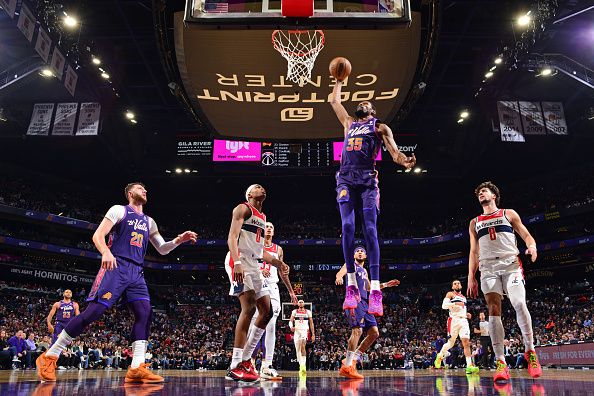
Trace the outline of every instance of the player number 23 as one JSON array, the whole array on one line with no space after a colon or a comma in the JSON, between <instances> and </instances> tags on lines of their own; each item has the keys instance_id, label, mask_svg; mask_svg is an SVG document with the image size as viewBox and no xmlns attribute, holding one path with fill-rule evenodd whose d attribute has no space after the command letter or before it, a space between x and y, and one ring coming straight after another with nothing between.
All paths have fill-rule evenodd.
<instances>
[{"instance_id":1,"label":"player number 23","mask_svg":"<svg viewBox=\"0 0 594 396\"><path fill-rule=\"evenodd\" d=\"M348 144L346 148L347 151L351 151L356 150L354 151L359 151L362 149L362 145L363 139L361 138L349 138L348 140Z\"/></svg>"},{"instance_id":2,"label":"player number 23","mask_svg":"<svg viewBox=\"0 0 594 396\"><path fill-rule=\"evenodd\" d=\"M130 245L138 247L142 247L143 243L143 239L144 235L140 233L136 232L132 232L131 235Z\"/></svg>"}]
</instances>

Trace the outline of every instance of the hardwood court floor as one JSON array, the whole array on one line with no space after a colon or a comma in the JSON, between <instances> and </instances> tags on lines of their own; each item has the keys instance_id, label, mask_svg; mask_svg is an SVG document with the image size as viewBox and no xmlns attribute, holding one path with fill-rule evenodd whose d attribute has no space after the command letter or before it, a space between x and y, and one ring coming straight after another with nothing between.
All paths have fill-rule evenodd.
<instances>
[{"instance_id":1,"label":"hardwood court floor","mask_svg":"<svg viewBox=\"0 0 594 396\"><path fill-rule=\"evenodd\" d=\"M224 371L191 371L167 370L158 372L166 378L166 383L157 385L132 385L124 383L125 371L106 371L102 370L88 371L58 371L58 382L39 384L34 371L0 371L0 396L24 395L47 396L103 395L124 395L128 396L167 395L281 396L330 395L359 396L370 395L430 395L499 396L514 395L547 396L564 395L579 396L594 395L594 370L575 370L545 369L541 378L537 380L530 379L525 370L512 370L512 381L506 386L493 385L491 370L468 376L461 370L428 370L365 371L365 380L348 380L338 377L337 372L310 372L304 377L298 377L297 372L281 372L285 379L281 382L264 381L256 384L245 384L224 380Z\"/></svg>"}]
</instances>

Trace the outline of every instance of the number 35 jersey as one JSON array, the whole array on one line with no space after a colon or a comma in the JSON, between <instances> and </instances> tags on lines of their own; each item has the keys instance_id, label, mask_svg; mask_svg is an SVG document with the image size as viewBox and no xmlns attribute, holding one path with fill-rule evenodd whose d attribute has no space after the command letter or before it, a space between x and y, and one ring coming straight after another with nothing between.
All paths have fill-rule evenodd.
<instances>
[{"instance_id":1,"label":"number 35 jersey","mask_svg":"<svg viewBox=\"0 0 594 396\"><path fill-rule=\"evenodd\" d=\"M493 272L495 270L511 270L518 266L517 259L518 251L516 237L511 223L506 216L506 209L499 209L495 212L487 215L480 215L476 218L475 229L477 235L479 251L479 262L481 271ZM502 267L497 269L492 266Z\"/></svg>"},{"instance_id":2,"label":"number 35 jersey","mask_svg":"<svg viewBox=\"0 0 594 396\"><path fill-rule=\"evenodd\" d=\"M361 122L352 122L345 136L342 152L340 170L347 170L359 169L368 170L375 170L375 160L381 147L381 139L377 133L376 125L378 121L376 118L370 118Z\"/></svg>"}]
</instances>

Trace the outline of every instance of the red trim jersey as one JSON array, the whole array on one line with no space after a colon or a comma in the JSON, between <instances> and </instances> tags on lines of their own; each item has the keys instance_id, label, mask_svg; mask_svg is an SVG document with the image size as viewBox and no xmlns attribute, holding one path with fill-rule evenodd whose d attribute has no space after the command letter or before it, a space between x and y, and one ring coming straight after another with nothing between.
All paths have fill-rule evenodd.
<instances>
[{"instance_id":1,"label":"red trim jersey","mask_svg":"<svg viewBox=\"0 0 594 396\"><path fill-rule=\"evenodd\" d=\"M264 236L266 220L266 216L251 205L247 202L243 203L250 209L251 213L250 217L243 222L238 241L239 254L241 259L246 258L245 264L242 260L242 264L245 268L258 266L259 270L259 260L263 258L264 244Z\"/></svg>"},{"instance_id":2,"label":"red trim jersey","mask_svg":"<svg viewBox=\"0 0 594 396\"><path fill-rule=\"evenodd\" d=\"M499 209L495 212L488 215L480 215L476 218L475 229L477 236L479 248L479 264L484 260L498 260L512 257L516 257L519 253L516 243L516 237L511 223L506 216L506 209Z\"/></svg>"},{"instance_id":3,"label":"red trim jersey","mask_svg":"<svg viewBox=\"0 0 594 396\"><path fill-rule=\"evenodd\" d=\"M270 277L266 278L267 284L277 283L279 282L278 269L274 266L269 263L267 263L262 260L260 267L261 270L266 270L270 272ZM264 246L265 251L269 253L272 256L277 259L279 258L278 251L279 253L279 246L273 243L269 246Z\"/></svg>"},{"instance_id":4,"label":"red trim jersey","mask_svg":"<svg viewBox=\"0 0 594 396\"><path fill-rule=\"evenodd\" d=\"M309 318L312 318L312 314L310 310L297 308L298 309L293 310L292 314L294 317L295 322L294 326L296 331L303 331L307 332L309 329Z\"/></svg>"},{"instance_id":5,"label":"red trim jersey","mask_svg":"<svg viewBox=\"0 0 594 396\"><path fill-rule=\"evenodd\" d=\"M449 309L449 314L450 318L462 318L467 319L467 301L466 297L459 292L453 292L454 296L450 299L451 303L457 304Z\"/></svg>"}]
</instances>

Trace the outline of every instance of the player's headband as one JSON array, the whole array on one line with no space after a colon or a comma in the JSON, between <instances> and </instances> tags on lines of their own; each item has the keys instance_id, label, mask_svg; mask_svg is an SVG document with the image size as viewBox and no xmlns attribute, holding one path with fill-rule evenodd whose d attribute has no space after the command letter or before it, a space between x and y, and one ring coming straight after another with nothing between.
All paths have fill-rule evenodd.
<instances>
[{"instance_id":1,"label":"player's headband","mask_svg":"<svg viewBox=\"0 0 594 396\"><path fill-rule=\"evenodd\" d=\"M298 302L299 304L303 303L304 305L304 300L299 300Z\"/></svg>"},{"instance_id":2,"label":"player's headband","mask_svg":"<svg viewBox=\"0 0 594 396\"><path fill-rule=\"evenodd\" d=\"M366 250L364 246L362 245L358 245L355 249L354 251L356 252L358 250L363 250L363 251L366 255Z\"/></svg>"},{"instance_id":3,"label":"player's headband","mask_svg":"<svg viewBox=\"0 0 594 396\"><path fill-rule=\"evenodd\" d=\"M246 201L249 201L249 195L252 189L256 187L259 184L253 184L249 186L246 191L245 194Z\"/></svg>"}]
</instances>

